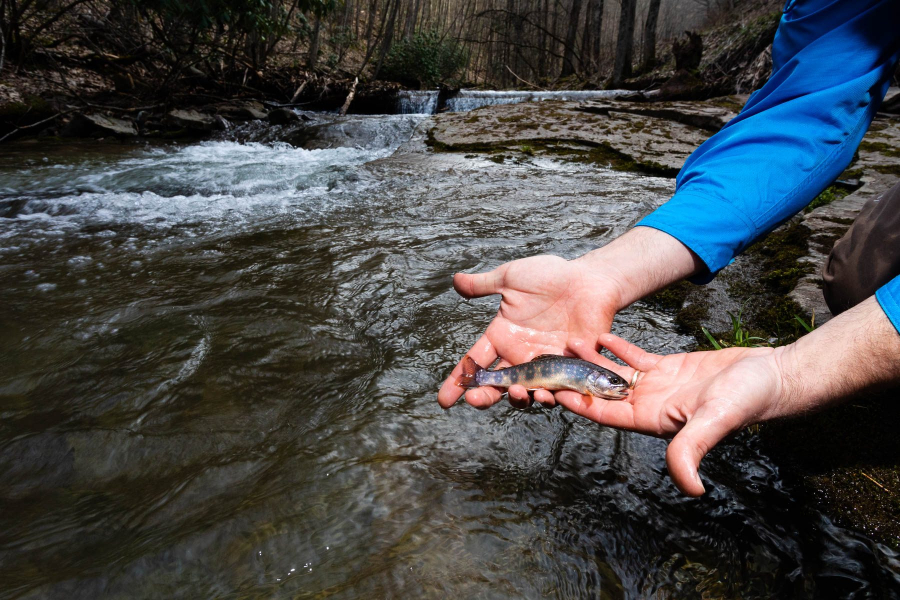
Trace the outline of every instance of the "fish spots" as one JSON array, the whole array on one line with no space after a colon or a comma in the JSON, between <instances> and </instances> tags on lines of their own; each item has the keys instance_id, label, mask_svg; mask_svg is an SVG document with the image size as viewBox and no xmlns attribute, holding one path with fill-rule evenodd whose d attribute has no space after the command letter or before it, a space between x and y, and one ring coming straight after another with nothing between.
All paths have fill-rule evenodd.
<instances>
[{"instance_id":1,"label":"fish spots","mask_svg":"<svg viewBox=\"0 0 900 600\"><path fill-rule=\"evenodd\" d=\"M519 377L519 371L515 369L512 369L509 375L509 383L514 384L518 383Z\"/></svg>"}]
</instances>

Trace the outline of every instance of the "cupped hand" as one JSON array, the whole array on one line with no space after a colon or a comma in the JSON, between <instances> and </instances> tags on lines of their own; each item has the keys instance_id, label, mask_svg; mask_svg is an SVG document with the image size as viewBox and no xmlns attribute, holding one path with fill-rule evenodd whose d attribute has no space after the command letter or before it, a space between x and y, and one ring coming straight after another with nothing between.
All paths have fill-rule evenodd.
<instances>
[{"instance_id":1,"label":"cupped hand","mask_svg":"<svg viewBox=\"0 0 900 600\"><path fill-rule=\"evenodd\" d=\"M501 294L500 310L484 333L467 353L479 364L487 368L499 357L501 367L526 362L541 354L571 354L569 341L576 339L597 339L598 335L608 331L620 303L618 285L613 277L601 273L580 261L568 261L557 256L543 255L509 262L487 273L475 274L455 274L453 284L457 292L467 298ZM463 367L458 363L440 389L438 399L441 406L447 408L456 402L464 391L458 384ZM502 396L501 389L481 387L465 391L466 401L477 408L486 408L496 403ZM529 402L528 392L521 386L513 386L509 391L512 404L521 406ZM534 398L545 405L554 405L554 395L545 390L536 390ZM613 364L604 358L602 364Z\"/></svg>"},{"instance_id":2,"label":"cupped hand","mask_svg":"<svg viewBox=\"0 0 900 600\"><path fill-rule=\"evenodd\" d=\"M640 372L636 387L625 401L610 401L570 392L557 392L556 400L571 411L601 424L660 437L674 437L667 450L666 460L670 476L682 492L699 497L705 490L698 473L700 460L726 436L747 426L779 415L779 402L783 390L780 362L780 348L730 348L718 351L685 353L663 356L651 354L611 334L603 334L597 340L632 368L618 367L616 371L630 380L635 368ZM576 342L575 351L582 358L595 362L602 356L594 348Z\"/></svg>"}]
</instances>

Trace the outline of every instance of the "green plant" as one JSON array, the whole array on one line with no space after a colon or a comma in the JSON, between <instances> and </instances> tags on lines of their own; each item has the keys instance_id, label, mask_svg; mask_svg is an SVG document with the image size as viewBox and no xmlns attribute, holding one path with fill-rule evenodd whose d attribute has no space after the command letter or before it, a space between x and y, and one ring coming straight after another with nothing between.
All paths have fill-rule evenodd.
<instances>
[{"instance_id":1,"label":"green plant","mask_svg":"<svg viewBox=\"0 0 900 600\"><path fill-rule=\"evenodd\" d=\"M451 79L465 66L468 58L466 50L455 40L446 38L434 30L417 32L411 37L396 43L392 46L385 63L383 73L385 77L403 82L416 82L420 88L429 88Z\"/></svg>"},{"instance_id":2,"label":"green plant","mask_svg":"<svg viewBox=\"0 0 900 600\"><path fill-rule=\"evenodd\" d=\"M797 315L794 317L796 322L798 322L802 326L804 330L808 333L812 332L815 328L815 314L813 311L810 323L808 323L801 317Z\"/></svg>"},{"instance_id":3,"label":"green plant","mask_svg":"<svg viewBox=\"0 0 900 600\"><path fill-rule=\"evenodd\" d=\"M714 349L719 350L729 347L762 347L770 345L768 341L763 338L756 336L752 336L749 331L745 328L742 320L743 306L737 315L727 311L732 325L731 338L729 342L722 339L717 340L705 327L701 327L704 334L710 342Z\"/></svg>"}]
</instances>

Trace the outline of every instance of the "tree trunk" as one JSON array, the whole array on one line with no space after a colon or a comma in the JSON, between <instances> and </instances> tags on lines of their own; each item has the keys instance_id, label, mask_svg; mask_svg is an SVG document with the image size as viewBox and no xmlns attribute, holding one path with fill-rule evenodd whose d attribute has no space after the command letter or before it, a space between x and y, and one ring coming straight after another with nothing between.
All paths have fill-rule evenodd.
<instances>
[{"instance_id":1,"label":"tree trunk","mask_svg":"<svg viewBox=\"0 0 900 600\"><path fill-rule=\"evenodd\" d=\"M377 79L379 73L390 50L392 44L397 14L401 0L395 0L391 9L389 18L386 27L380 52L379 59L373 74L373 79Z\"/></svg>"},{"instance_id":2,"label":"tree trunk","mask_svg":"<svg viewBox=\"0 0 900 600\"><path fill-rule=\"evenodd\" d=\"M632 60L635 24L636 0L621 0L621 5L614 67L610 85L615 86L621 85L624 80L632 75Z\"/></svg>"},{"instance_id":3,"label":"tree trunk","mask_svg":"<svg viewBox=\"0 0 900 600\"><path fill-rule=\"evenodd\" d=\"M647 16L644 26L641 71L647 71L652 70L656 65L656 46L657 26L661 3L661 0L650 0Z\"/></svg>"},{"instance_id":4,"label":"tree trunk","mask_svg":"<svg viewBox=\"0 0 900 600\"><path fill-rule=\"evenodd\" d=\"M592 46L590 56L595 69L599 71L601 54L602 28L604 5L604 0L596 0L593 6L593 11L591 15L591 28L593 32Z\"/></svg>"},{"instance_id":5,"label":"tree trunk","mask_svg":"<svg viewBox=\"0 0 900 600\"><path fill-rule=\"evenodd\" d=\"M569 23L566 37L562 70L559 77L566 77L574 74L576 70L576 61L575 50L577 34L582 3L582 0L573 0L572 7L569 17Z\"/></svg>"},{"instance_id":6,"label":"tree trunk","mask_svg":"<svg viewBox=\"0 0 900 600\"><path fill-rule=\"evenodd\" d=\"M580 57L583 71L593 71L591 52L593 44L593 31L591 27L591 21L595 5L598 0L589 0L585 12L585 23L582 38Z\"/></svg>"},{"instance_id":7,"label":"tree trunk","mask_svg":"<svg viewBox=\"0 0 900 600\"><path fill-rule=\"evenodd\" d=\"M307 68L311 71L315 69L319 51L321 23L321 17L316 16L309 49L307 64Z\"/></svg>"}]
</instances>

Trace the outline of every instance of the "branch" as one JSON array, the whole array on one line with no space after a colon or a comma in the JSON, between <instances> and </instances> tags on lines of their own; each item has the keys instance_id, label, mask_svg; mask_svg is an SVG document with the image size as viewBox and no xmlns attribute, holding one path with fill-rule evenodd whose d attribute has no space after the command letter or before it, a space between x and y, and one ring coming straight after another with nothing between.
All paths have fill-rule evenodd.
<instances>
[{"instance_id":1,"label":"branch","mask_svg":"<svg viewBox=\"0 0 900 600\"><path fill-rule=\"evenodd\" d=\"M517 75L508 65L504 65L505 67L515 78L529 86L533 87L541 91L546 91L545 89L525 80Z\"/></svg>"},{"instance_id":2,"label":"branch","mask_svg":"<svg viewBox=\"0 0 900 600\"><path fill-rule=\"evenodd\" d=\"M69 114L78 110L78 108L72 108L61 112L60 112L52 116L32 124L26 126L16 127L16 128L0 138L0 143L1 143L11 136L23 130L33 128L56 119L62 116Z\"/></svg>"}]
</instances>

